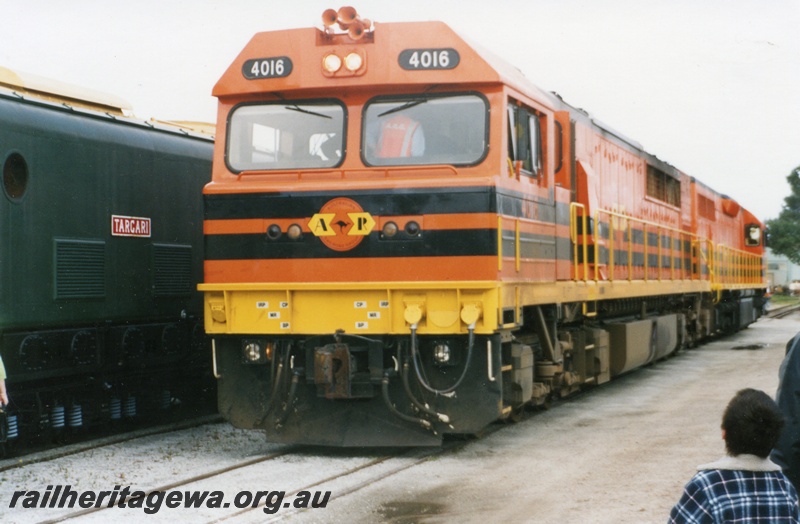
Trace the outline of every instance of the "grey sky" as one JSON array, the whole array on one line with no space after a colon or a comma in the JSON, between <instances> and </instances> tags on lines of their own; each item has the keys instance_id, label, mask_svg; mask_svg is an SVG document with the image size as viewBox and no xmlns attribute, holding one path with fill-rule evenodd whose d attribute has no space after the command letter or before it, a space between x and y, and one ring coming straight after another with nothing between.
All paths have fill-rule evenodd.
<instances>
[{"instance_id":1,"label":"grey sky","mask_svg":"<svg viewBox=\"0 0 800 524\"><path fill-rule=\"evenodd\" d=\"M800 0L412 0L352 2L362 16L378 22L442 20L520 68L539 87L560 93L568 103L585 109L671 164L735 199L763 219L776 217L789 190L785 178L800 161ZM313 0L217 0L94 0L1 2L0 65L112 93L129 101L138 117L214 121L216 102L209 94L215 82L255 32L318 25L324 8L345 5Z\"/></svg>"}]
</instances>

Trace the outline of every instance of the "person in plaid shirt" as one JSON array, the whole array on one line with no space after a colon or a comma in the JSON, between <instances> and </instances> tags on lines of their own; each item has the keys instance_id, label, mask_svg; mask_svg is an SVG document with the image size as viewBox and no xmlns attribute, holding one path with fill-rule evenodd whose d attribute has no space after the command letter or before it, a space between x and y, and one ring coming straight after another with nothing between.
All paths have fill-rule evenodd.
<instances>
[{"instance_id":1,"label":"person in plaid shirt","mask_svg":"<svg viewBox=\"0 0 800 524\"><path fill-rule=\"evenodd\" d=\"M784 422L780 411L774 401L764 392L752 389L745 389L738 392L729 403L722 417L722 436L726 444L727 456L713 463L698 467L698 472L687 484L679 501L671 510L669 523L800 523L800 512L797 492L780 468L768 458L780 435Z\"/></svg>"}]
</instances>

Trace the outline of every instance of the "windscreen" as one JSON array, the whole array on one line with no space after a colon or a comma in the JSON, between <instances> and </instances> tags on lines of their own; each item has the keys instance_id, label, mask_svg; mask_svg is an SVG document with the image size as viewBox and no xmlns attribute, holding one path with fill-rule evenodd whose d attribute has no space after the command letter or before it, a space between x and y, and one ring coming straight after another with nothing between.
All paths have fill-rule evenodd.
<instances>
[{"instance_id":1,"label":"windscreen","mask_svg":"<svg viewBox=\"0 0 800 524\"><path fill-rule=\"evenodd\" d=\"M452 165L472 165L482 160L486 153L488 138L487 118L488 106L484 98L476 94L457 94L453 95L422 95L376 99L367 104L364 113L362 134L363 144L363 157L366 164L376 166L451 164Z\"/></svg>"},{"instance_id":2,"label":"windscreen","mask_svg":"<svg viewBox=\"0 0 800 524\"><path fill-rule=\"evenodd\" d=\"M238 106L231 114L228 127L227 162L232 171L302 169L335 167L341 163L345 149L344 139L346 114L343 105L335 101L307 102L282 101L277 103Z\"/></svg>"}]
</instances>

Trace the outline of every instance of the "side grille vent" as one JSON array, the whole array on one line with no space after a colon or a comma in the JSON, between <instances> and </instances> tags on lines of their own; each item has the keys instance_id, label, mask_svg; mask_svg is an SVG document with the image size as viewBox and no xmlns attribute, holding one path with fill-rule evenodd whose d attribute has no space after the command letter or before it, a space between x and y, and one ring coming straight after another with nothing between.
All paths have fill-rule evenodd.
<instances>
[{"instance_id":1,"label":"side grille vent","mask_svg":"<svg viewBox=\"0 0 800 524\"><path fill-rule=\"evenodd\" d=\"M55 299L85 298L104 298L106 293L105 284L106 277L105 256L105 242L97 240L79 240L55 239Z\"/></svg>"},{"instance_id":2,"label":"side grille vent","mask_svg":"<svg viewBox=\"0 0 800 524\"><path fill-rule=\"evenodd\" d=\"M161 296L189 295L192 290L192 248L188 245L176 245L154 244L154 262L153 287L154 295Z\"/></svg>"}]
</instances>

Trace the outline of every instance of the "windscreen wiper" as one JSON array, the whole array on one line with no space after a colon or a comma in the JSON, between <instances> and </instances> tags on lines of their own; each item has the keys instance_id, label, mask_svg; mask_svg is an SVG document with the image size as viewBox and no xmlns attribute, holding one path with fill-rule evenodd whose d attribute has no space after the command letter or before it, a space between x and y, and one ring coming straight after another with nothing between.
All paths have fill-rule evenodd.
<instances>
[{"instance_id":1,"label":"windscreen wiper","mask_svg":"<svg viewBox=\"0 0 800 524\"><path fill-rule=\"evenodd\" d=\"M430 99L427 98L422 98L420 99L410 100L405 103L401 105L385 111L377 115L379 118L384 116L390 114L402 111L415 106L425 103Z\"/></svg>"},{"instance_id":2,"label":"windscreen wiper","mask_svg":"<svg viewBox=\"0 0 800 524\"><path fill-rule=\"evenodd\" d=\"M295 104L296 105L290 106L285 106L285 109L299 112L320 117L330 119L332 119L332 116L327 115L306 109L302 108Z\"/></svg>"}]
</instances>

